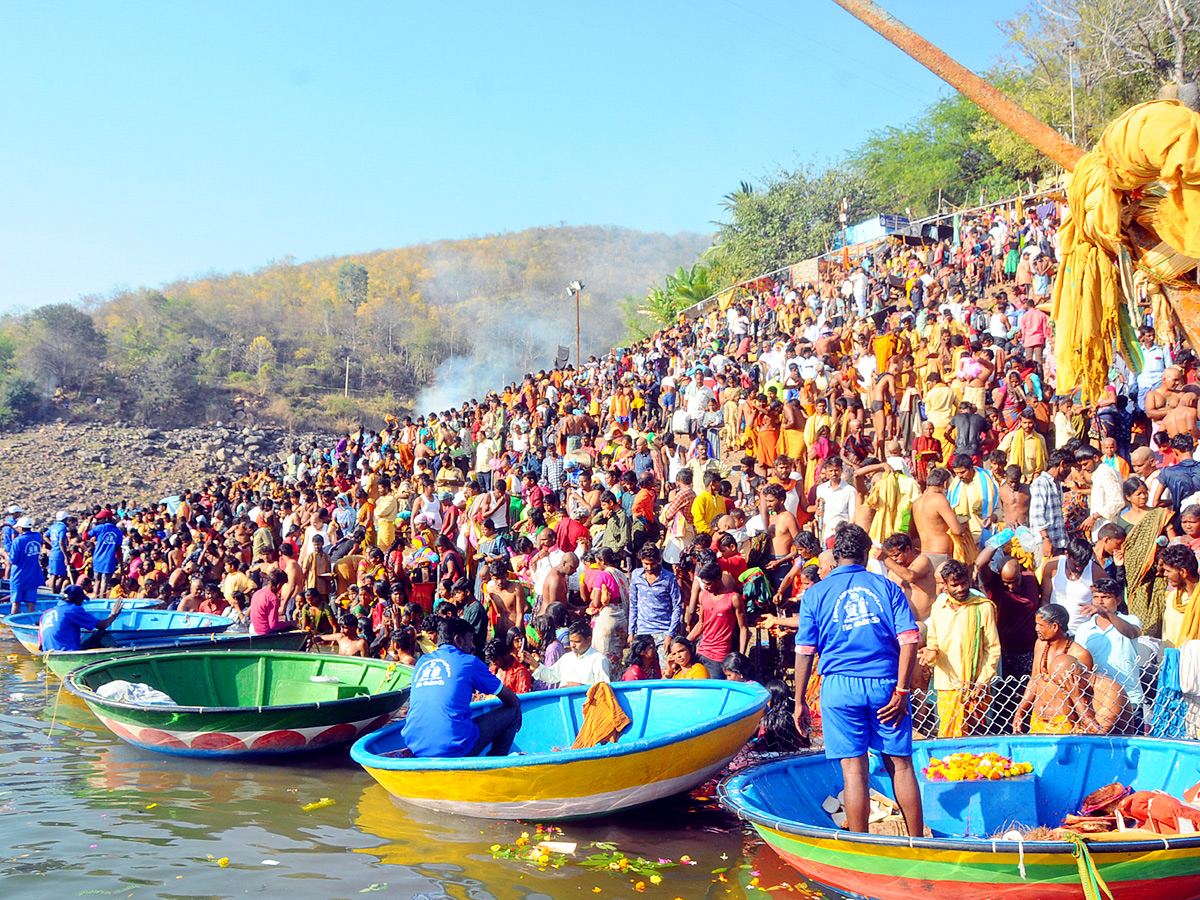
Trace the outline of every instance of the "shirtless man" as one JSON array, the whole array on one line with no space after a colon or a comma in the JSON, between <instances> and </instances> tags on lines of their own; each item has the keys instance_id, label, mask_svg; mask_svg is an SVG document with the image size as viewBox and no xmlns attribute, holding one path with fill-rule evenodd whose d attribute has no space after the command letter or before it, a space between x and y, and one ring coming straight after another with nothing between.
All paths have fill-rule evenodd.
<instances>
[{"instance_id":1,"label":"shirtless man","mask_svg":"<svg viewBox=\"0 0 1200 900\"><path fill-rule=\"evenodd\" d=\"M884 555L882 561L888 572L888 579L899 584L907 597L915 619L920 623L929 619L933 603L938 593L934 576L934 567L928 556L915 550L907 533L895 533L883 541Z\"/></svg>"},{"instance_id":2,"label":"shirtless man","mask_svg":"<svg viewBox=\"0 0 1200 900\"><path fill-rule=\"evenodd\" d=\"M1015 464L1005 468L1004 478L999 487L999 495L1004 513L1006 525L1013 528L1028 525L1028 517L1030 501L1030 491L1028 485L1021 483L1021 468Z\"/></svg>"},{"instance_id":3,"label":"shirtless man","mask_svg":"<svg viewBox=\"0 0 1200 900\"><path fill-rule=\"evenodd\" d=\"M1162 383L1160 387L1151 390L1147 393L1144 401L1146 414L1152 423L1152 434L1163 429L1165 425L1164 421L1169 412L1179 404L1182 393L1180 389L1183 379L1182 371L1177 367L1171 366L1164 370Z\"/></svg>"},{"instance_id":4,"label":"shirtless man","mask_svg":"<svg viewBox=\"0 0 1200 900\"><path fill-rule=\"evenodd\" d=\"M825 333L825 329L818 337L813 346L814 352L818 358L823 359L827 356L836 358L840 356L841 344L841 330L836 328Z\"/></svg>"},{"instance_id":5,"label":"shirtless man","mask_svg":"<svg viewBox=\"0 0 1200 900\"><path fill-rule=\"evenodd\" d=\"M1024 696L1013 717L1012 728L1014 734L1021 733L1027 711L1030 715L1029 730L1031 734L1105 733L1088 702L1086 690L1086 668L1073 656L1062 654L1046 665L1044 669L1035 669Z\"/></svg>"},{"instance_id":6,"label":"shirtless man","mask_svg":"<svg viewBox=\"0 0 1200 900\"><path fill-rule=\"evenodd\" d=\"M568 552L564 555L557 565L550 569L542 583L541 595L538 606L538 613L542 615L551 603L561 603L566 605L568 594L568 584L570 576L576 572L579 566L579 560L575 553Z\"/></svg>"},{"instance_id":7,"label":"shirtless man","mask_svg":"<svg viewBox=\"0 0 1200 900\"><path fill-rule=\"evenodd\" d=\"M1173 437L1178 434L1189 434L1195 438L1200 438L1200 430L1197 426L1198 411L1198 401L1200 401L1200 386L1194 385L1185 385L1179 393L1178 403L1168 411L1161 421L1162 426L1167 432L1169 437Z\"/></svg>"},{"instance_id":8,"label":"shirtless man","mask_svg":"<svg viewBox=\"0 0 1200 900\"><path fill-rule=\"evenodd\" d=\"M176 611L185 612L195 612L199 611L201 603L204 599L204 585L202 580L198 577L193 577L190 581L188 590L181 598Z\"/></svg>"},{"instance_id":9,"label":"shirtless man","mask_svg":"<svg viewBox=\"0 0 1200 900\"><path fill-rule=\"evenodd\" d=\"M1039 609L1035 618L1035 630L1038 636L1034 651L1033 676L1013 717L1013 733L1020 733L1027 712L1033 711L1030 727L1031 733L1053 733L1062 734L1084 730L1100 734L1095 718L1087 704L1083 686L1073 665L1077 662L1084 671L1092 669L1093 658L1086 648L1070 639L1067 630L1070 616L1066 608L1056 604L1046 604Z\"/></svg>"},{"instance_id":10,"label":"shirtless man","mask_svg":"<svg viewBox=\"0 0 1200 900\"><path fill-rule=\"evenodd\" d=\"M509 579L512 573L508 564L502 561L489 564L489 572L493 579L488 595L497 614L495 634L506 634L511 627L524 627L524 616L529 611L528 590L522 583Z\"/></svg>"},{"instance_id":11,"label":"shirtless man","mask_svg":"<svg viewBox=\"0 0 1200 900\"><path fill-rule=\"evenodd\" d=\"M314 637L319 641L336 645L338 649L338 655L347 656L368 657L368 643L359 633L357 620L349 614L344 614L341 619L339 630L329 635L323 635L315 634Z\"/></svg>"},{"instance_id":12,"label":"shirtless man","mask_svg":"<svg viewBox=\"0 0 1200 900\"><path fill-rule=\"evenodd\" d=\"M762 490L760 497L760 509L771 543L771 558L764 568L771 583L773 593L778 591L796 553L793 547L793 541L801 529L794 515L786 510L786 492L780 484L768 484Z\"/></svg>"},{"instance_id":13,"label":"shirtless man","mask_svg":"<svg viewBox=\"0 0 1200 900\"><path fill-rule=\"evenodd\" d=\"M871 405L871 413L877 445L881 445L882 441L891 438L895 429L896 385L895 371L896 365L896 356L888 361L888 369L883 373L877 374L874 382L870 389Z\"/></svg>"},{"instance_id":14,"label":"shirtless man","mask_svg":"<svg viewBox=\"0 0 1200 900\"><path fill-rule=\"evenodd\" d=\"M935 467L928 472L926 491L913 503L912 518L920 538L922 554L927 557L934 572L951 557L953 550L952 536L963 535L965 527L955 514L946 497L946 491L951 479L950 471L942 467Z\"/></svg>"},{"instance_id":15,"label":"shirtless man","mask_svg":"<svg viewBox=\"0 0 1200 900\"><path fill-rule=\"evenodd\" d=\"M288 580L280 591L281 607L285 612L285 617L290 619L294 617L295 605L297 600L303 591L304 573L296 559L293 547L289 544L283 544L279 552L278 567L288 576Z\"/></svg>"}]
</instances>

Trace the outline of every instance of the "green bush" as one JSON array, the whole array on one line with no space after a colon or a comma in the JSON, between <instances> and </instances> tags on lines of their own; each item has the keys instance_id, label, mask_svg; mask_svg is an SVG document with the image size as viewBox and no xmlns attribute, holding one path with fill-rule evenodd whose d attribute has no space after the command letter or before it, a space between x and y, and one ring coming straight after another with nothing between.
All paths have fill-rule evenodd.
<instances>
[{"instance_id":1,"label":"green bush","mask_svg":"<svg viewBox=\"0 0 1200 900\"><path fill-rule=\"evenodd\" d=\"M35 385L30 381L15 374L0 375L0 424L24 424L33 420L40 402L40 398Z\"/></svg>"}]
</instances>

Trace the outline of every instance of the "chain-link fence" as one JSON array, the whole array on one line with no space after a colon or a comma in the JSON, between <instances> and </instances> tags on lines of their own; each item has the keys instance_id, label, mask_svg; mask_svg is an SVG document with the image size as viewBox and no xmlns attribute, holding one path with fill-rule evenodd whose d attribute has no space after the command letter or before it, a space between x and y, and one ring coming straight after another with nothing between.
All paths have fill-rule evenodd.
<instances>
[{"instance_id":1,"label":"chain-link fence","mask_svg":"<svg viewBox=\"0 0 1200 900\"><path fill-rule=\"evenodd\" d=\"M1089 669L1073 657L1059 657L1035 668L1028 659L1023 673L998 676L987 683L940 689L929 683L930 669L920 669L910 697L915 739L1024 733L1138 735L1182 739L1200 739L1200 684L1180 683L1179 651L1168 649L1163 659L1144 655L1136 671L1123 675L1104 666ZM811 680L807 697L814 717L808 738L788 730L783 715L777 715L750 749L767 755L823 747L820 707L820 675ZM762 677L775 677L794 687L794 671L785 665L792 649L789 640L765 642L751 650ZM794 708L787 700L787 717ZM1020 670L1018 663L1007 670Z\"/></svg>"}]
</instances>

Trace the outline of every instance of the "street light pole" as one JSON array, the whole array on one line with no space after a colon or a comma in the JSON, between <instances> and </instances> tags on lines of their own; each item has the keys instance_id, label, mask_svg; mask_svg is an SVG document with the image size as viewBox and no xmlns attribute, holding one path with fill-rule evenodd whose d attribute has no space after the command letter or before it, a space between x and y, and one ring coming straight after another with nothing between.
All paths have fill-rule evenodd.
<instances>
[{"instance_id":1,"label":"street light pole","mask_svg":"<svg viewBox=\"0 0 1200 900\"><path fill-rule=\"evenodd\" d=\"M1068 80L1069 82L1071 114L1071 135L1072 143L1076 143L1076 113L1074 79L1074 54L1077 44L1073 39L1066 42L1069 58Z\"/></svg>"},{"instance_id":2,"label":"street light pole","mask_svg":"<svg viewBox=\"0 0 1200 900\"><path fill-rule=\"evenodd\" d=\"M580 347L580 294L584 287L581 281L575 280L567 288L568 295L573 295L575 300L576 310L575 347L576 354L575 358L577 367L581 366Z\"/></svg>"}]
</instances>

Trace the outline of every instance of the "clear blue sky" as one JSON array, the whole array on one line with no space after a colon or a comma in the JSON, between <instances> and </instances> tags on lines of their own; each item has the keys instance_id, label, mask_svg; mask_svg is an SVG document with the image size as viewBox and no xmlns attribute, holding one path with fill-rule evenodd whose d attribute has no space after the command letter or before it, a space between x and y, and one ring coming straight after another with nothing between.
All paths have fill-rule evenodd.
<instances>
[{"instance_id":1,"label":"clear blue sky","mask_svg":"<svg viewBox=\"0 0 1200 900\"><path fill-rule=\"evenodd\" d=\"M827 0L652 0L592 3L351 3L38 3L7 0L0 45L0 311L167 281L208 271L250 270L288 254L301 260L546 224L614 224L652 231L709 231L723 193L778 166L834 157L873 129L913 118L943 91L939 81ZM1012 0L975 4L883 0L889 10L972 68L986 68L1005 48L995 23L1023 5Z\"/></svg>"}]
</instances>

